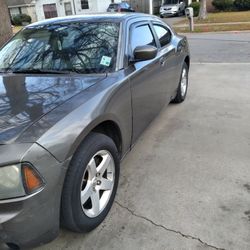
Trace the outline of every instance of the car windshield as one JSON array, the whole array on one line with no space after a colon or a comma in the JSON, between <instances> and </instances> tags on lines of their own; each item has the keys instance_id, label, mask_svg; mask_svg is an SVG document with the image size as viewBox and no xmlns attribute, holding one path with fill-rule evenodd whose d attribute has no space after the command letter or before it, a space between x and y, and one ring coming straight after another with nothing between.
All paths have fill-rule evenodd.
<instances>
[{"instance_id":1,"label":"car windshield","mask_svg":"<svg viewBox=\"0 0 250 250\"><path fill-rule=\"evenodd\" d=\"M174 4L178 4L179 2L179 0L167 0L163 3L166 5Z\"/></svg>"},{"instance_id":2,"label":"car windshield","mask_svg":"<svg viewBox=\"0 0 250 250\"><path fill-rule=\"evenodd\" d=\"M109 8L118 8L118 4L111 4L110 3Z\"/></svg>"},{"instance_id":3,"label":"car windshield","mask_svg":"<svg viewBox=\"0 0 250 250\"><path fill-rule=\"evenodd\" d=\"M84 74L95 73L103 73L113 71L115 68L117 53L119 30L119 23L69 23L65 24L54 24L52 25L27 27L11 39L5 46L0 49L0 72L31 72L35 73L52 72L75 72Z\"/></svg>"}]
</instances>

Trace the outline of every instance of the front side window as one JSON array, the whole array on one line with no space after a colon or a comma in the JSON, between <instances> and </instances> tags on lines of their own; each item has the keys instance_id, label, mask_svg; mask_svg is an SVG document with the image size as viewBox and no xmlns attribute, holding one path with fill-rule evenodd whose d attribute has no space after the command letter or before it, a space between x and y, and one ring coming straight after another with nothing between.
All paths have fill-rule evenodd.
<instances>
[{"instance_id":1,"label":"front side window","mask_svg":"<svg viewBox=\"0 0 250 250\"><path fill-rule=\"evenodd\" d=\"M89 4L88 0L81 0L81 8L84 9L89 9Z\"/></svg>"},{"instance_id":2,"label":"front side window","mask_svg":"<svg viewBox=\"0 0 250 250\"><path fill-rule=\"evenodd\" d=\"M137 46L151 45L156 47L155 39L154 38L150 28L149 25L141 25L143 26L139 26L132 30L131 39L131 47L132 53Z\"/></svg>"},{"instance_id":3,"label":"front side window","mask_svg":"<svg viewBox=\"0 0 250 250\"><path fill-rule=\"evenodd\" d=\"M115 68L117 53L119 30L119 23L72 23L70 24L58 24L43 26L26 28L11 39L0 51L0 71L2 72L47 71L70 71L80 73L100 73L113 71Z\"/></svg>"},{"instance_id":4,"label":"front side window","mask_svg":"<svg viewBox=\"0 0 250 250\"><path fill-rule=\"evenodd\" d=\"M166 28L160 25L155 24L153 25L158 38L160 43L161 47L163 47L169 44L171 40L171 32Z\"/></svg>"}]
</instances>

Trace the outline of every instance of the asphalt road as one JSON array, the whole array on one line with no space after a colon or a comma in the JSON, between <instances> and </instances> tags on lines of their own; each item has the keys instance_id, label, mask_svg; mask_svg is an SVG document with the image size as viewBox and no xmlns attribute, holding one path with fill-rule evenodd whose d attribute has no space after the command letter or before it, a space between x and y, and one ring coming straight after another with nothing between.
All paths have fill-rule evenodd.
<instances>
[{"instance_id":1,"label":"asphalt road","mask_svg":"<svg viewBox=\"0 0 250 250\"><path fill-rule=\"evenodd\" d=\"M106 250L119 249L155 249L182 250L225 249L246 250L250 249L250 132L249 128L250 120L250 66L249 59L250 47L249 43L250 33L239 33L235 34L216 34L188 35L192 56L189 93L185 102L179 105L172 104L165 108L143 134L133 149L122 162L120 183L116 201L110 213L104 223L91 233L84 235L63 231L55 241L45 246L38 248L38 250L77 250L102 249Z\"/></svg>"},{"instance_id":2,"label":"asphalt road","mask_svg":"<svg viewBox=\"0 0 250 250\"><path fill-rule=\"evenodd\" d=\"M178 22L179 22L187 17L183 16L177 17L170 17L172 16L165 18L161 19L168 24L172 26Z\"/></svg>"}]
</instances>

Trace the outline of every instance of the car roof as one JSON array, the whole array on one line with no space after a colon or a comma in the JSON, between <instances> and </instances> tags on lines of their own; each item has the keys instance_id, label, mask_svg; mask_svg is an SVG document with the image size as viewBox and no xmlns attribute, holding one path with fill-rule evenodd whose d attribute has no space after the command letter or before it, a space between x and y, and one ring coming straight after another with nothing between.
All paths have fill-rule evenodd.
<instances>
[{"instance_id":1,"label":"car roof","mask_svg":"<svg viewBox=\"0 0 250 250\"><path fill-rule=\"evenodd\" d=\"M86 21L87 22L99 22L103 21L103 22L107 21L114 22L120 22L128 20L135 18L140 18L144 17L148 19L150 17L154 17L154 16L146 14L140 13L101 13L96 14L78 15L69 16L65 17L60 17L48 19L34 23L31 24L26 27L33 27L49 25L62 24L67 23L82 22Z\"/></svg>"}]
</instances>

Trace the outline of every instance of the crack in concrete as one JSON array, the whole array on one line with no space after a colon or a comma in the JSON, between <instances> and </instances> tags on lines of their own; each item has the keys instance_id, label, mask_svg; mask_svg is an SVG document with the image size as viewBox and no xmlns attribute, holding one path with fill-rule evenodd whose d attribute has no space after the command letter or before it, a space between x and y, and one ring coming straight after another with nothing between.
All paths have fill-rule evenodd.
<instances>
[{"instance_id":1,"label":"crack in concrete","mask_svg":"<svg viewBox=\"0 0 250 250\"><path fill-rule=\"evenodd\" d=\"M144 216L138 214L134 212L134 211L123 205L117 201L114 202L120 207L128 211L129 213L138 218L145 220L151 224L157 227L161 228L166 231L181 235L183 237L189 239L195 240L204 245L205 246L218 250L227 250L224 248L217 247L207 243L200 239L200 238L189 235L173 229L167 228L166 226L159 224L158 224L152 220Z\"/></svg>"}]
</instances>

